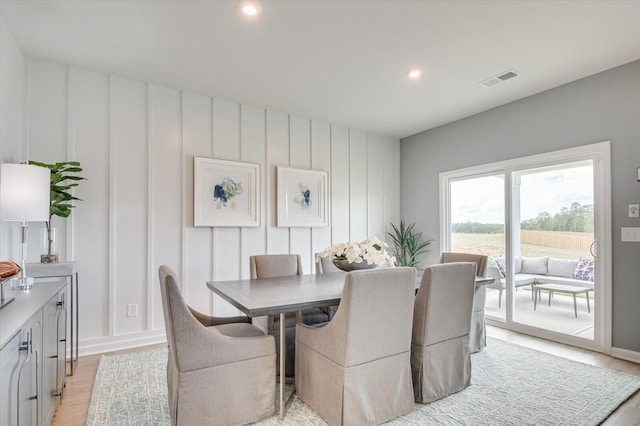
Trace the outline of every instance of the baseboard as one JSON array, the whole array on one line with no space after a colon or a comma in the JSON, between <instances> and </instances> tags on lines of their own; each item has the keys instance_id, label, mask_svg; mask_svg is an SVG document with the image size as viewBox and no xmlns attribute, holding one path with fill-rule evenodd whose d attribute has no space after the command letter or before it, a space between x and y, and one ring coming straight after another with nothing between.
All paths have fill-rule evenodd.
<instances>
[{"instance_id":1,"label":"baseboard","mask_svg":"<svg viewBox=\"0 0 640 426\"><path fill-rule=\"evenodd\" d=\"M625 349L618 348L612 347L611 356L629 361L635 362L636 363L640 363L640 352L633 351Z\"/></svg>"},{"instance_id":2,"label":"baseboard","mask_svg":"<svg viewBox=\"0 0 640 426\"><path fill-rule=\"evenodd\" d=\"M164 329L151 331L134 333L115 336L86 339L79 341L79 356L82 356L115 351L166 342L166 335Z\"/></svg>"}]
</instances>

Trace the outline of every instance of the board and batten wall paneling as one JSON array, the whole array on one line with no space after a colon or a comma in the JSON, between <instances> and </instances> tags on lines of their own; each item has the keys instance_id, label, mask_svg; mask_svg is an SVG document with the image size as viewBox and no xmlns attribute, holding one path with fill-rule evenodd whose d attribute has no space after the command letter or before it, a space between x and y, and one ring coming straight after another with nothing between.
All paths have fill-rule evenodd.
<instances>
[{"instance_id":1,"label":"board and batten wall paneling","mask_svg":"<svg viewBox=\"0 0 640 426\"><path fill-rule=\"evenodd\" d=\"M69 160L68 145L68 69L64 66L32 59L28 59L26 63L27 86L26 93L25 136L26 146L23 150L24 154L23 159L49 163ZM41 234L44 224L36 223L29 223L28 261L39 262L42 249ZM61 258L66 258L66 229L67 221L54 216L53 221L57 234L57 250Z\"/></svg>"},{"instance_id":2,"label":"board and batten wall paneling","mask_svg":"<svg viewBox=\"0 0 640 426\"><path fill-rule=\"evenodd\" d=\"M5 163L19 163L25 159L22 142L24 125L25 81L25 58L16 43L11 33L0 18L0 162ZM17 222L10 222L0 221L0 259L14 258L13 253L17 253L19 249L19 231Z\"/></svg>"},{"instance_id":3,"label":"board and batten wall paneling","mask_svg":"<svg viewBox=\"0 0 640 426\"><path fill-rule=\"evenodd\" d=\"M290 166L299 169L311 169L311 124L310 120L290 115ZM290 252L300 254L304 273L308 274L316 271L313 266L313 257L311 251L311 228L291 228L290 233Z\"/></svg>"},{"instance_id":4,"label":"board and batten wall paneling","mask_svg":"<svg viewBox=\"0 0 640 426\"><path fill-rule=\"evenodd\" d=\"M363 241L367 236L367 146L366 133L362 131L349 129L349 182L350 206L349 210L350 220L350 241Z\"/></svg>"},{"instance_id":5,"label":"board and batten wall paneling","mask_svg":"<svg viewBox=\"0 0 640 426\"><path fill-rule=\"evenodd\" d=\"M383 195L384 215L384 222L387 233L391 231L389 223L399 224L401 217L400 200L402 189L400 185L400 144L394 142L397 140L386 137L383 146L385 152L384 157L384 167L383 171L384 179L384 191Z\"/></svg>"},{"instance_id":6,"label":"board and batten wall paneling","mask_svg":"<svg viewBox=\"0 0 640 426\"><path fill-rule=\"evenodd\" d=\"M81 175L86 178L74 190L74 194L83 201L76 201L70 218L66 221L72 243L66 257L76 260L83 265L83 273L82 282L87 284L95 298L91 303L92 314L96 316L96 321L85 326L95 328L94 333L108 334L109 330L109 305L98 301L109 301L109 185L110 171L109 152L110 148L109 133L109 77L104 74L70 68L69 73L69 157L80 162L83 168Z\"/></svg>"},{"instance_id":7,"label":"board and batten wall paneling","mask_svg":"<svg viewBox=\"0 0 640 426\"><path fill-rule=\"evenodd\" d=\"M260 187L260 227L241 228L241 244L243 251L240 257L241 279L248 279L250 274L249 257L253 255L259 255L267 253L266 238L266 231L267 227L266 218L267 203L266 196L266 169L265 165L266 155L266 114L263 109L242 105L241 110L241 161L261 164Z\"/></svg>"},{"instance_id":8,"label":"board and batten wall paneling","mask_svg":"<svg viewBox=\"0 0 640 426\"><path fill-rule=\"evenodd\" d=\"M368 135L367 144L366 169L367 179L367 235L374 235L384 240L386 233L386 226L384 214L384 156L385 140L376 135Z\"/></svg>"},{"instance_id":9,"label":"board and batten wall paneling","mask_svg":"<svg viewBox=\"0 0 640 426\"><path fill-rule=\"evenodd\" d=\"M149 89L149 116L150 200L151 209L149 213L151 224L151 270L149 286L149 294L151 330L163 328L164 324L157 273L159 266L170 265L179 278L181 276L182 200L182 174L181 93L177 90L151 85Z\"/></svg>"},{"instance_id":10,"label":"board and batten wall paneling","mask_svg":"<svg viewBox=\"0 0 640 426\"><path fill-rule=\"evenodd\" d=\"M329 217L329 225L331 226L331 203L332 198L331 193L331 127L328 123L316 120L311 121L311 168L317 170L323 170L328 172L327 192L328 196L327 198ZM311 252L313 256L321 252L332 244L331 235L331 227L324 228L312 228L312 248ZM314 266L312 270L315 274L315 258L314 261Z\"/></svg>"},{"instance_id":11,"label":"board and batten wall paneling","mask_svg":"<svg viewBox=\"0 0 640 426\"><path fill-rule=\"evenodd\" d=\"M214 99L213 110L213 156L217 158L236 161L240 161L240 104L220 99ZM213 230L214 246L214 280L234 280L240 278L240 265L241 249L240 228L222 227ZM238 311L218 296L214 294L214 311L217 315L224 316L238 315Z\"/></svg>"},{"instance_id":12,"label":"board and batten wall paneling","mask_svg":"<svg viewBox=\"0 0 640 426\"><path fill-rule=\"evenodd\" d=\"M147 277L147 258L148 254L147 241L148 220L147 201L148 175L147 86L143 83L112 77L110 86L111 94L110 134L111 138L111 205L110 210L112 225L110 232L112 261L110 275L111 279L112 303L111 319L114 324L113 334L133 333L147 328L148 309L147 305L148 283L153 284L155 276ZM137 317L128 317L122 314L129 303L136 303L139 307Z\"/></svg>"},{"instance_id":13,"label":"board and batten wall paneling","mask_svg":"<svg viewBox=\"0 0 640 426\"><path fill-rule=\"evenodd\" d=\"M211 312L213 308L213 295L203 283L213 279L213 232L211 228L205 227L193 228L193 168L194 156L209 157L213 156L213 115L212 111L213 101L208 97L184 92L182 113L183 151L184 184L183 189L186 193L186 203L183 207L184 211L183 224L185 235L183 258L185 262L184 267L182 289L185 299L189 300L192 307L201 312Z\"/></svg>"},{"instance_id":14,"label":"board and batten wall paneling","mask_svg":"<svg viewBox=\"0 0 640 426\"><path fill-rule=\"evenodd\" d=\"M349 192L350 188L349 179L349 129L343 126L335 125L331 125L331 172L330 176L332 205L331 214L331 221L332 243L345 242L350 240L350 196Z\"/></svg>"},{"instance_id":15,"label":"board and batten wall paneling","mask_svg":"<svg viewBox=\"0 0 640 426\"><path fill-rule=\"evenodd\" d=\"M266 133L267 145L266 173L267 175L267 191L265 195L267 206L267 245L268 253L289 253L290 245L289 236L290 232L289 228L277 228L277 212L276 208L277 188L277 183L276 174L278 165L289 166L289 119L288 115L282 113L267 111Z\"/></svg>"},{"instance_id":16,"label":"board and batten wall paneling","mask_svg":"<svg viewBox=\"0 0 640 426\"><path fill-rule=\"evenodd\" d=\"M382 238L388 222L399 220L399 141L338 125L245 105L206 96L36 60L27 60L26 73L25 144L16 149L30 153L30 158L47 162L81 160L88 181L83 181L75 194L82 198L69 221L60 221L61 260L78 259L80 274L80 354L100 352L163 339L163 318L158 279L158 267L164 263L176 270L186 302L201 312L222 316L238 314L236 309L210 292L204 283L209 280L246 278L249 274L249 255L271 253L300 253L305 273L314 273L314 255L332 244L375 234ZM261 226L253 228L193 228L193 159L194 155L261 164ZM328 171L328 196L330 228L277 228L276 166ZM39 232L30 235L30 260L37 260L40 251ZM127 317L127 304L138 304L138 316Z\"/></svg>"}]
</instances>

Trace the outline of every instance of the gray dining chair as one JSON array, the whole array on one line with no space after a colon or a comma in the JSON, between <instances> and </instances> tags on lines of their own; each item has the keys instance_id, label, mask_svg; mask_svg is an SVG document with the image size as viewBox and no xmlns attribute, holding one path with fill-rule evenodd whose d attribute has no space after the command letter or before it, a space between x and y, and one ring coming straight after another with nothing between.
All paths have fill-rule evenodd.
<instances>
[{"instance_id":1,"label":"gray dining chair","mask_svg":"<svg viewBox=\"0 0 640 426\"><path fill-rule=\"evenodd\" d=\"M415 402L428 403L464 389L470 384L471 370L469 339L475 284L476 264L468 262L456 262L456 263L436 265L426 268L415 300L411 356L411 362Z\"/></svg>"},{"instance_id":2,"label":"gray dining chair","mask_svg":"<svg viewBox=\"0 0 640 426\"><path fill-rule=\"evenodd\" d=\"M484 319L485 314L486 294L486 286L476 286L474 294L474 304L471 322L470 339L470 345L471 353L475 353L481 351L486 345L486 327ZM441 263L462 262L471 262L476 263L477 267L476 275L480 277L485 275L487 267L488 257L485 255L466 253L446 252L441 255Z\"/></svg>"},{"instance_id":3,"label":"gray dining chair","mask_svg":"<svg viewBox=\"0 0 640 426\"><path fill-rule=\"evenodd\" d=\"M303 275L303 270L300 255L294 254L271 254L250 256L250 279L262 279L286 276ZM295 327L297 319L295 313L288 313L285 317L285 344L286 348L285 369L285 377L293 377L295 373ZM254 318L254 323L265 330L269 334L276 338L276 349L279 366L280 348L280 320L278 316L271 316ZM306 324L318 324L329 320L329 314L321 308L310 308L302 311L302 321Z\"/></svg>"},{"instance_id":4,"label":"gray dining chair","mask_svg":"<svg viewBox=\"0 0 640 426\"><path fill-rule=\"evenodd\" d=\"M160 286L168 347L167 378L170 424L182 426L209 424L246 424L273 414L275 409L276 352L274 338L248 323L247 317L216 318L198 312L188 307L181 296L176 275L168 266L160 266L159 271Z\"/></svg>"},{"instance_id":5,"label":"gray dining chair","mask_svg":"<svg viewBox=\"0 0 640 426\"><path fill-rule=\"evenodd\" d=\"M296 391L300 399L331 425L349 424L354 425L379 424L411 411L414 405L411 378L410 359L414 293L416 272L414 268L390 268L346 273L340 306L333 319L325 325L316 328L299 323L296 328Z\"/></svg>"}]
</instances>

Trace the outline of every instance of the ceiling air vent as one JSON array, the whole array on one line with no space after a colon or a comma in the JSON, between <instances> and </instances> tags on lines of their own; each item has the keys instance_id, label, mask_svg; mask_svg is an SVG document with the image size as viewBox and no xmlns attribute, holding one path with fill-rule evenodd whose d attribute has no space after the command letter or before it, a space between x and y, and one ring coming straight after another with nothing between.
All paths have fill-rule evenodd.
<instances>
[{"instance_id":1,"label":"ceiling air vent","mask_svg":"<svg viewBox=\"0 0 640 426\"><path fill-rule=\"evenodd\" d=\"M520 73L513 69L504 72L498 75L481 82L480 84L486 87L492 87L499 84L516 77L520 75Z\"/></svg>"}]
</instances>

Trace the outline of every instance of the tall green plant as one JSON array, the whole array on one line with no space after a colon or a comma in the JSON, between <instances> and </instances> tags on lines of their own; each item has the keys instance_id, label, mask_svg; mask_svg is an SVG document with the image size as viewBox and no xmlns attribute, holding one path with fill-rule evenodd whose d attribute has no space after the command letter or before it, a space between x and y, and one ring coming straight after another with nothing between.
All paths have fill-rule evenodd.
<instances>
[{"instance_id":1,"label":"tall green plant","mask_svg":"<svg viewBox=\"0 0 640 426\"><path fill-rule=\"evenodd\" d=\"M72 195L71 190L78 185L77 181L86 179L75 174L83 171L79 162L72 161L50 164L33 161L29 161L30 164L50 169L50 201L49 220L45 222L47 231L48 245L47 255L41 256L41 261L48 263L57 261L57 255L52 253L52 248L53 242L51 220L55 215L66 219L71 213L71 209L75 207L71 202L75 200L80 201L82 200Z\"/></svg>"},{"instance_id":2,"label":"tall green plant","mask_svg":"<svg viewBox=\"0 0 640 426\"><path fill-rule=\"evenodd\" d=\"M418 233L413 231L415 223L407 225L402 220L399 227L391 223L393 229L393 233L388 233L392 240L394 245L394 254L397 260L399 266L406 266L413 267L418 264L418 258L421 254L425 253L432 240L422 240L422 233Z\"/></svg>"}]
</instances>

